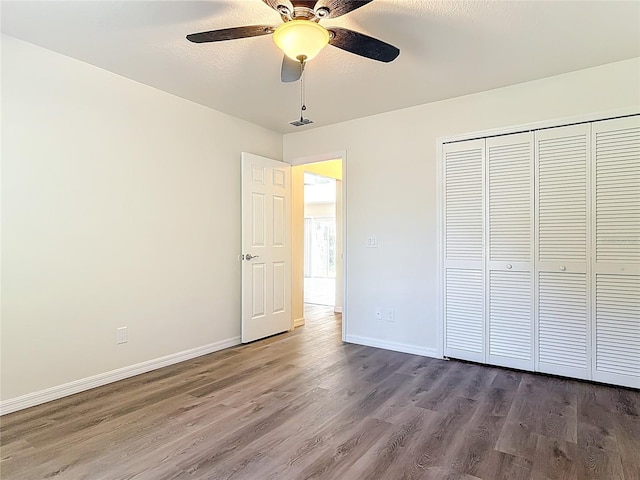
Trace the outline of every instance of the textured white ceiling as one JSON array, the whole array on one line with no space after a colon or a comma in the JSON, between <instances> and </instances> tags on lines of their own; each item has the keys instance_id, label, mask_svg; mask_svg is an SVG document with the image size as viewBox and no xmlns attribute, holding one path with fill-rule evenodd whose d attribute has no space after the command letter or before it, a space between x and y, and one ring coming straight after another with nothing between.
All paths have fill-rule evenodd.
<instances>
[{"instance_id":1,"label":"textured white ceiling","mask_svg":"<svg viewBox=\"0 0 640 480\"><path fill-rule=\"evenodd\" d=\"M299 117L299 83L282 84L279 79L282 55L268 36L205 44L192 44L184 38L189 33L243 25L282 23L278 14L259 0L173 1L2 1L2 32L89 63L137 81L282 133L320 126L640 56L640 1L485 1L377 0L340 18L321 22L326 26L342 26L379 38L400 48L400 57L389 65L366 59L329 46L306 67L308 117L316 123L297 128L288 124Z\"/></svg>"}]
</instances>

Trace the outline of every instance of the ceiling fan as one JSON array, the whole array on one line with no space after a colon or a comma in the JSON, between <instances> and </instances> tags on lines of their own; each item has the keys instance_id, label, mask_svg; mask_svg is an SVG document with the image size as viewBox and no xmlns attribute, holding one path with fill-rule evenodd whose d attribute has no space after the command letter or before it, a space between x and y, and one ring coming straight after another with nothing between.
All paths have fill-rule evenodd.
<instances>
[{"instance_id":1,"label":"ceiling fan","mask_svg":"<svg viewBox=\"0 0 640 480\"><path fill-rule=\"evenodd\" d=\"M320 20L336 18L368 4L374 0L261 0L266 4L278 12L284 22L281 26L258 25L235 27L190 34L186 38L193 43L207 43L273 34L274 42L284 53L280 79L284 82L295 82L301 77L305 63L315 57L327 44L358 55L383 62L392 62L401 52L394 46L377 39L352 30L336 27L325 27L319 24Z\"/></svg>"}]
</instances>

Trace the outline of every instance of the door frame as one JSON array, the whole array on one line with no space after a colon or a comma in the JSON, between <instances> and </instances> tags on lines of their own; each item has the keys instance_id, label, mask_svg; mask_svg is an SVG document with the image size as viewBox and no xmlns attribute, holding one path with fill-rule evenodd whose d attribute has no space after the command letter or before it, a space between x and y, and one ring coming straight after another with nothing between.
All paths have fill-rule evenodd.
<instances>
[{"instance_id":1,"label":"door frame","mask_svg":"<svg viewBox=\"0 0 640 480\"><path fill-rule=\"evenodd\" d=\"M341 183L342 205L342 298L342 342L346 341L348 318L348 297L347 292L348 256L347 213L347 153L345 149L341 151L328 152L318 154L290 159L284 161L292 166L296 166L334 160L342 159L342 178Z\"/></svg>"}]
</instances>

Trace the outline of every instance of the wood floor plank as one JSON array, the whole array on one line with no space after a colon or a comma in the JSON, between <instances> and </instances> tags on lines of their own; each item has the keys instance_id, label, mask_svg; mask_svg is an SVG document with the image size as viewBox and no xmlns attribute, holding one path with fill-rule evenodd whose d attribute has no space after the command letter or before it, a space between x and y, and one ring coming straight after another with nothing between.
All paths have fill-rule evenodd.
<instances>
[{"instance_id":1,"label":"wood floor plank","mask_svg":"<svg viewBox=\"0 0 640 480\"><path fill-rule=\"evenodd\" d=\"M640 421L622 414L612 414L610 416L613 426L618 448L617 452L619 453L626 479L629 480L640 479Z\"/></svg>"},{"instance_id":2,"label":"wood floor plank","mask_svg":"<svg viewBox=\"0 0 640 480\"><path fill-rule=\"evenodd\" d=\"M438 422L442 421L444 414L417 407L412 407L402 423L396 423L390 430L390 435L380 438L377 443L354 464L352 471L354 478L367 479L383 478L414 479L422 478L426 470L426 465L420 462L422 456L419 451L420 446L431 433Z\"/></svg>"},{"instance_id":3,"label":"wood floor plank","mask_svg":"<svg viewBox=\"0 0 640 480\"><path fill-rule=\"evenodd\" d=\"M457 442L458 444L450 458L449 465L456 470L465 473L482 478L488 478L487 473L492 459L491 454L499 437L502 427L505 421L505 417L485 415L477 410L475 415L470 420L468 426L465 427L465 436L460 436Z\"/></svg>"},{"instance_id":4,"label":"wood floor plank","mask_svg":"<svg viewBox=\"0 0 640 480\"><path fill-rule=\"evenodd\" d=\"M483 472L481 478L496 480L526 480L530 479L532 474L533 462L521 457L510 455L493 449L482 468Z\"/></svg>"},{"instance_id":5,"label":"wood floor plank","mask_svg":"<svg viewBox=\"0 0 640 480\"><path fill-rule=\"evenodd\" d=\"M546 437L542 435L537 435L537 449L535 458L532 469L532 480L540 480L556 478L566 480L578 480L577 464L578 458L576 444L553 438Z\"/></svg>"},{"instance_id":6,"label":"wood floor plank","mask_svg":"<svg viewBox=\"0 0 640 480\"><path fill-rule=\"evenodd\" d=\"M349 471L351 466L382 437L387 435L392 425L370 417L365 417L357 422L351 429L340 432L331 443L320 458L303 470L298 478L305 480L333 478L356 478Z\"/></svg>"},{"instance_id":7,"label":"wood floor plank","mask_svg":"<svg viewBox=\"0 0 640 480\"><path fill-rule=\"evenodd\" d=\"M577 447L578 462L576 466L578 479L596 479L619 480L624 480L625 476L623 470L621 459L618 453L604 450L596 447L591 446L589 447Z\"/></svg>"},{"instance_id":8,"label":"wood floor plank","mask_svg":"<svg viewBox=\"0 0 640 480\"><path fill-rule=\"evenodd\" d=\"M535 459L537 448L537 437L530 424L525 420L508 416L504 424L499 438L495 446L497 451L530 461Z\"/></svg>"},{"instance_id":9,"label":"wood floor plank","mask_svg":"<svg viewBox=\"0 0 640 480\"><path fill-rule=\"evenodd\" d=\"M424 474L423 479L428 480L483 480L476 477L450 469L446 467L431 467L426 469Z\"/></svg>"},{"instance_id":10,"label":"wood floor plank","mask_svg":"<svg viewBox=\"0 0 640 480\"><path fill-rule=\"evenodd\" d=\"M306 325L293 331L184 362L0 418L0 478L8 480L178 480L282 480L315 479L367 480L640 480L640 392L634 390L468 363L422 357L341 342L341 319L330 308L315 306L306 309Z\"/></svg>"},{"instance_id":11,"label":"wood floor plank","mask_svg":"<svg viewBox=\"0 0 640 480\"><path fill-rule=\"evenodd\" d=\"M510 410L517 392L517 390L515 389L510 390L491 386L486 388L483 396L479 397L481 404L480 408L482 409L485 414L495 416L507 416Z\"/></svg>"}]
</instances>

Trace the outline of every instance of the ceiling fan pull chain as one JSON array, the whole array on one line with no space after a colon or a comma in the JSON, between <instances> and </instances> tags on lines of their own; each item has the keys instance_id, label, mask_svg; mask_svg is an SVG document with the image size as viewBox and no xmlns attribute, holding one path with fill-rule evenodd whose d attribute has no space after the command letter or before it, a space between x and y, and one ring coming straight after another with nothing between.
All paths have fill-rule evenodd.
<instances>
[{"instance_id":1,"label":"ceiling fan pull chain","mask_svg":"<svg viewBox=\"0 0 640 480\"><path fill-rule=\"evenodd\" d=\"M305 61L301 60L300 65L301 74L300 74L301 96L300 94L301 102L301 116L300 120L301 122L305 119L303 114L307 107L306 107L304 83L304 62Z\"/></svg>"}]
</instances>

